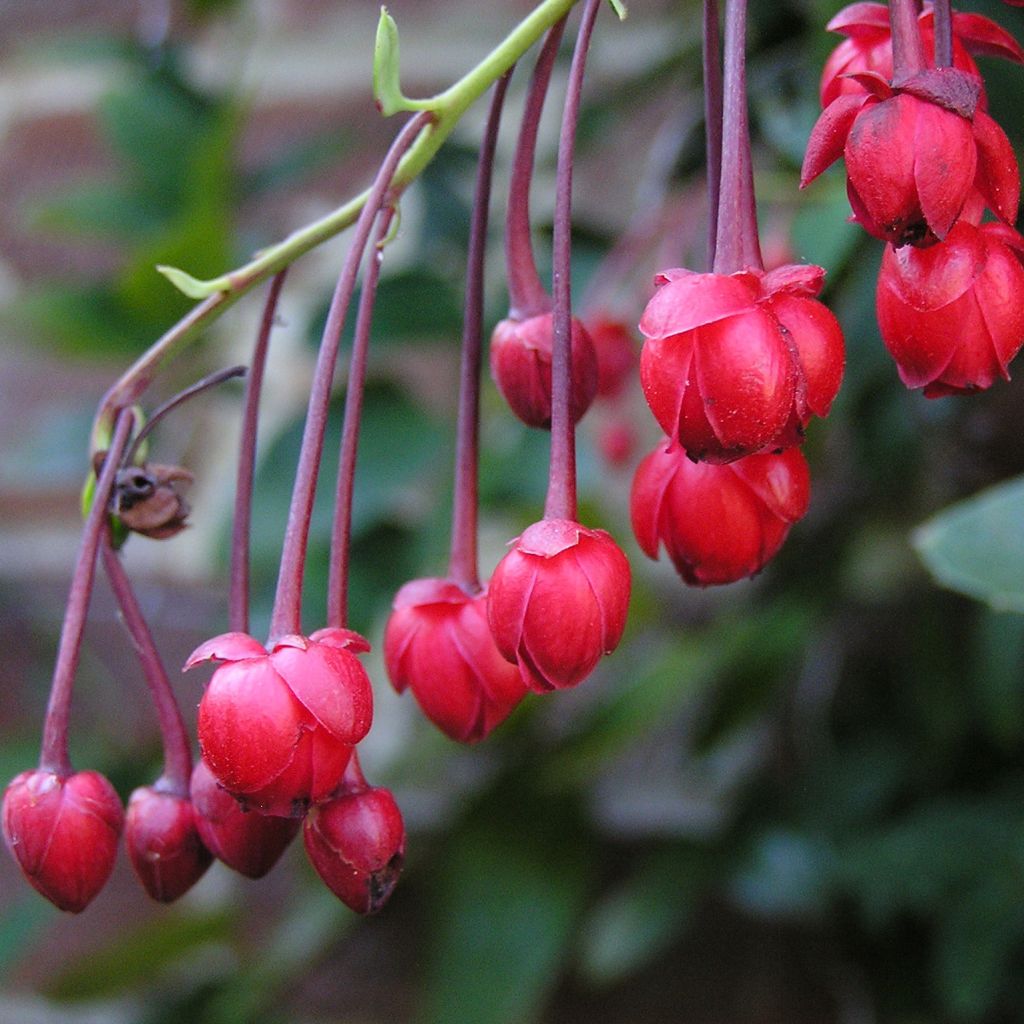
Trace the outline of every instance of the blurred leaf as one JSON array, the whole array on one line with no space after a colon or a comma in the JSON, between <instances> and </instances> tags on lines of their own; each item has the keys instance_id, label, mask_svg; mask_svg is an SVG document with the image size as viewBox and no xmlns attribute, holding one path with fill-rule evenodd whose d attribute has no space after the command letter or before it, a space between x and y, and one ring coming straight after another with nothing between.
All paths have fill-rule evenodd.
<instances>
[{"instance_id":1,"label":"blurred leaf","mask_svg":"<svg viewBox=\"0 0 1024 1024\"><path fill-rule=\"evenodd\" d=\"M855 252L862 240L862 229L847 221L849 214L849 203L842 177L827 175L815 183L813 194L799 204L791 229L791 245L797 260L823 266L830 275L837 275Z\"/></svg>"},{"instance_id":2,"label":"blurred leaf","mask_svg":"<svg viewBox=\"0 0 1024 1024\"><path fill-rule=\"evenodd\" d=\"M591 870L587 844L577 840L566 816L545 816L542 806L520 807L530 818L512 823L494 807L489 821L481 821L455 833L444 856L433 920L436 924L427 944L431 952L425 1020L433 1024L515 1024L535 1020L545 996L557 978L582 908Z\"/></svg>"},{"instance_id":3,"label":"blurred leaf","mask_svg":"<svg viewBox=\"0 0 1024 1024\"><path fill-rule=\"evenodd\" d=\"M1024 663L1024 618L1011 614L1001 614L986 610L981 616L975 640L976 652L973 672L982 713L992 736L1007 754L1019 749L1024 732L1024 688L1021 684L1021 667Z\"/></svg>"},{"instance_id":4,"label":"blurred leaf","mask_svg":"<svg viewBox=\"0 0 1024 1024\"><path fill-rule=\"evenodd\" d=\"M77 235L110 236L116 238L130 238L148 234L160 226L163 216L150 202L141 198L135 188L122 182L114 181L81 185L39 205L30 215L34 227L68 236Z\"/></svg>"},{"instance_id":5,"label":"blurred leaf","mask_svg":"<svg viewBox=\"0 0 1024 1024\"><path fill-rule=\"evenodd\" d=\"M707 853L689 847L662 851L646 858L626 881L602 896L581 928L580 967L586 979L595 984L613 984L643 967L666 948L687 925L708 876Z\"/></svg>"},{"instance_id":6,"label":"blurred leaf","mask_svg":"<svg viewBox=\"0 0 1024 1024\"><path fill-rule=\"evenodd\" d=\"M4 913L0 920L0 977L6 975L10 968L22 958L27 948L31 946L45 925L52 923L59 913L47 900L34 893L6 902Z\"/></svg>"},{"instance_id":7,"label":"blurred leaf","mask_svg":"<svg viewBox=\"0 0 1024 1024\"><path fill-rule=\"evenodd\" d=\"M830 856L827 847L810 836L796 832L773 828L757 836L749 855L731 882L730 890L738 905L759 914L772 917L801 917L822 911L828 903Z\"/></svg>"},{"instance_id":8,"label":"blurred leaf","mask_svg":"<svg viewBox=\"0 0 1024 1024\"><path fill-rule=\"evenodd\" d=\"M230 940L234 917L220 912L201 915L168 912L155 917L142 926L120 934L113 942L76 960L47 981L44 991L53 998L63 1000L85 1000L109 996L151 982L160 971L181 958L183 952L216 940Z\"/></svg>"},{"instance_id":9,"label":"blurred leaf","mask_svg":"<svg viewBox=\"0 0 1024 1024\"><path fill-rule=\"evenodd\" d=\"M944 510L916 530L912 539L915 549L938 582L945 586L984 601L997 611L1024 612L1024 477L1003 483Z\"/></svg>"}]
</instances>

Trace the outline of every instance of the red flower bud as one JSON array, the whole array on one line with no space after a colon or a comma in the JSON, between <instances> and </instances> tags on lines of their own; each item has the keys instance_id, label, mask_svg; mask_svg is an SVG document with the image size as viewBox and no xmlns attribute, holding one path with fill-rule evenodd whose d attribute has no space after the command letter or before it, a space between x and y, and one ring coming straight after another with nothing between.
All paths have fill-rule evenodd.
<instances>
[{"instance_id":1,"label":"red flower bud","mask_svg":"<svg viewBox=\"0 0 1024 1024\"><path fill-rule=\"evenodd\" d=\"M820 89L822 107L826 107L839 96L844 94L863 95L866 89L855 77L863 72L873 72L890 81L893 76L893 59L888 7L880 3L860 2L849 5L832 18L827 29L848 36L830 55L823 70ZM1024 52L1011 34L988 18L978 14L952 12L953 66L981 81L981 75L971 53L1001 57L1024 64ZM924 54L928 67L934 67L934 13L930 4L919 13L919 25ZM985 110L984 89L978 103Z\"/></svg>"},{"instance_id":2,"label":"red flower bud","mask_svg":"<svg viewBox=\"0 0 1024 1024\"><path fill-rule=\"evenodd\" d=\"M617 417L602 423L598 433L598 448L603 459L612 469L619 469L627 465L633 457L637 444L637 433L631 421L624 417Z\"/></svg>"},{"instance_id":3,"label":"red flower bud","mask_svg":"<svg viewBox=\"0 0 1024 1024\"><path fill-rule=\"evenodd\" d=\"M688 584L704 586L730 583L758 573L780 548L791 525L805 515L809 499L809 472L805 459L797 447L778 454L752 455L724 466L692 462L680 446L666 440L641 462L635 474L631 496L631 515L634 533L642 550L654 560L662 543L680 575Z\"/></svg>"},{"instance_id":4,"label":"red flower bud","mask_svg":"<svg viewBox=\"0 0 1024 1024\"><path fill-rule=\"evenodd\" d=\"M384 788L361 788L312 807L304 825L304 840L308 856L314 868L331 891L352 910L361 914L374 914L385 905L400 877L405 855L405 831L401 813L390 791Z\"/></svg>"},{"instance_id":5,"label":"red flower bud","mask_svg":"<svg viewBox=\"0 0 1024 1024\"><path fill-rule=\"evenodd\" d=\"M212 862L212 855L200 838L192 805L188 799L150 787L141 787L132 792L125 820L125 845L131 862L147 893L159 902L172 902L185 893L205 872Z\"/></svg>"},{"instance_id":6,"label":"red flower bud","mask_svg":"<svg viewBox=\"0 0 1024 1024\"><path fill-rule=\"evenodd\" d=\"M632 332L622 321L601 313L587 320L586 327L595 351L598 367L598 380L597 395L602 398L613 398L622 393L627 381L637 364L637 347Z\"/></svg>"},{"instance_id":7,"label":"red flower bud","mask_svg":"<svg viewBox=\"0 0 1024 1024\"><path fill-rule=\"evenodd\" d=\"M532 524L515 542L495 570L488 589L488 619L497 647L505 658L518 664L525 685L538 693L575 686L592 671L602 654L611 653L618 644L626 623L630 591L630 569L626 557L607 532L585 527L571 520L551 519Z\"/></svg>"},{"instance_id":8,"label":"red flower bud","mask_svg":"<svg viewBox=\"0 0 1024 1024\"><path fill-rule=\"evenodd\" d=\"M384 635L384 657L388 675L399 694L409 687L426 716L454 741L475 742L485 737L510 714L526 692L516 667L504 659L497 649L487 623L486 592L470 595L452 581L443 579L418 579L405 584L396 595Z\"/></svg>"},{"instance_id":9,"label":"red flower bud","mask_svg":"<svg viewBox=\"0 0 1024 1024\"><path fill-rule=\"evenodd\" d=\"M493 379L515 415L529 426L549 428L551 421L551 396L553 335L552 314L546 313L521 321L506 319L496 325L490 344L490 366ZM591 404L597 392L599 375L597 357L590 337L582 323L573 317L571 330L572 388L570 412L574 422L579 421Z\"/></svg>"},{"instance_id":10,"label":"red flower bud","mask_svg":"<svg viewBox=\"0 0 1024 1024\"><path fill-rule=\"evenodd\" d=\"M297 833L301 825L301 819L263 815L256 811L246 811L218 782L204 761L200 760L192 771L191 798L195 814L195 823L203 843L218 859L237 872L251 879L261 878L269 872Z\"/></svg>"},{"instance_id":11,"label":"red flower bud","mask_svg":"<svg viewBox=\"0 0 1024 1024\"><path fill-rule=\"evenodd\" d=\"M857 80L870 91L862 95L840 95L821 114L809 140L800 182L803 188L841 155L845 155L849 198L855 219L871 234L896 245L930 245L946 236L976 186L994 213L1009 224L1016 219L1019 196L1019 177L1013 148L1000 128L977 104L978 80L956 69L924 70L896 89L875 73L862 73Z\"/></svg>"},{"instance_id":12,"label":"red flower bud","mask_svg":"<svg viewBox=\"0 0 1024 1024\"><path fill-rule=\"evenodd\" d=\"M641 383L648 403L662 428L685 447L691 458L723 463L760 451L798 444L811 415L826 415L841 381L844 358L843 336L835 317L813 298L821 289L824 273L819 267L790 265L768 272L748 270L729 275L699 274L678 268L656 275L657 289L640 320L640 329L647 339L641 354Z\"/></svg>"},{"instance_id":13,"label":"red flower bud","mask_svg":"<svg viewBox=\"0 0 1024 1024\"><path fill-rule=\"evenodd\" d=\"M120 800L108 780L97 772L86 771L63 777L53 772L38 769L21 773L8 785L3 802L3 832L7 844L30 884L61 910L80 913L105 885L113 868L124 817Z\"/></svg>"},{"instance_id":14,"label":"red flower bud","mask_svg":"<svg viewBox=\"0 0 1024 1024\"><path fill-rule=\"evenodd\" d=\"M896 362L902 382L909 388L924 387L927 398L986 389L999 377L1008 378L1007 366L1024 341L1024 238L1006 226L989 222L978 226L961 219L942 243L927 249L887 249L883 258L876 295L878 321L883 340Z\"/></svg>"},{"instance_id":15,"label":"red flower bud","mask_svg":"<svg viewBox=\"0 0 1024 1024\"><path fill-rule=\"evenodd\" d=\"M355 744L367 734L372 720L372 687L355 654L370 649L363 638L349 630L324 629L307 638L293 634L276 640L269 652L253 638L243 633L228 633L204 643L188 658L185 669L210 659L227 662L216 670L199 706L198 733L204 759L220 783L247 806L268 814L302 817L311 802L329 798L340 782Z\"/></svg>"}]
</instances>

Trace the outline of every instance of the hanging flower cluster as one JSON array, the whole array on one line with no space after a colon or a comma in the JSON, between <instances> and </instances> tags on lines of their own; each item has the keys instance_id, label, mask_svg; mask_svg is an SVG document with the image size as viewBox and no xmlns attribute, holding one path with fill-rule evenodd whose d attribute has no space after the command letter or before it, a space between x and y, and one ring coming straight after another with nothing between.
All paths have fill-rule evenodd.
<instances>
[{"instance_id":1,"label":"hanging flower cluster","mask_svg":"<svg viewBox=\"0 0 1024 1024\"><path fill-rule=\"evenodd\" d=\"M809 140L802 177L805 186L842 155L853 219L871 234L888 242L877 284L877 313L881 335L907 388L923 388L927 398L981 391L1008 375L1008 366L1024 341L1024 240L1015 230L1021 184L1016 159L1005 133L988 113L984 83L972 55L985 54L1024 63L1024 51L1008 33L984 16L950 11L948 1L925 6L919 13L914 3L894 0L888 9L876 3L856 3L840 12L828 27L847 36L827 61L820 86L823 111ZM997 220L984 221L986 208Z\"/></svg>"},{"instance_id":2,"label":"hanging flower cluster","mask_svg":"<svg viewBox=\"0 0 1024 1024\"><path fill-rule=\"evenodd\" d=\"M573 152L588 47L602 0L584 0L565 95L558 151L550 290L536 270L529 205L539 121L573 0L546 0L533 18L485 63L493 90L478 163L468 248L449 561L445 574L408 581L396 594L383 637L383 662L394 689L411 694L427 718L455 742L481 742L527 697L577 686L619 645L626 626L632 580L628 558L607 531L579 521L575 426L594 403L605 406L600 448L612 467L630 460L635 442L623 399L633 372L664 437L634 471L629 514L639 547L654 560L663 547L683 580L694 586L723 585L759 573L809 507L810 474L800 446L813 419L827 416L843 379L844 341L837 319L821 301L823 268L797 264L764 267L758 235L745 84L746 0L728 0L721 59L716 0L704 0L709 221L707 270L660 270L639 322L640 357L625 319L594 302L574 317L570 285ZM361 659L371 645L348 627L348 569L355 470L371 325L383 255L410 169L484 90L477 70L435 101L409 101L398 88L393 21L382 15L374 87L382 111L411 111L366 193L354 203L358 218L327 316L308 402L268 635L255 637L249 627L249 527L261 380L286 266L299 250L260 256L251 274L273 277L247 379L233 527L228 631L199 644L183 668L217 663L198 707L198 760L119 553L131 533L167 541L185 526L187 469L144 462L144 443L155 425L181 402L246 368L232 369L198 382L139 423L138 403L168 345L163 339L110 391L98 416L89 507L59 646L38 767L16 776L3 797L4 838L30 884L64 911L79 912L98 894L113 868L121 836L141 884L156 901L175 901L200 878L215 858L251 879L266 875L301 828L309 861L330 890L359 914L376 912L387 902L403 868L406 838L402 815L391 792L366 782L358 752L373 723L374 689ZM904 382L931 397L986 388L1002 375L1024 339L1024 239L1014 230L1020 183L1011 145L988 112L974 53L994 54L1024 63L1024 50L986 18L895 0L890 9L858 2L829 26L847 36L829 60L821 81L823 113L808 144L804 185L843 155L854 219L888 244L878 285L878 322ZM504 249L509 308L490 336L489 371L514 416L550 433L549 485L542 515L513 540L488 581L480 578L477 549L479 409L484 330L484 266L493 165L505 96L515 63L544 32L519 124L506 207ZM67 751L72 688L97 562L109 579L159 719L165 757L161 777L131 794L127 809L101 774L73 770ZM302 596L309 533L339 347L360 274L334 505L326 621L303 629ZM211 310L245 274L208 293Z\"/></svg>"}]
</instances>

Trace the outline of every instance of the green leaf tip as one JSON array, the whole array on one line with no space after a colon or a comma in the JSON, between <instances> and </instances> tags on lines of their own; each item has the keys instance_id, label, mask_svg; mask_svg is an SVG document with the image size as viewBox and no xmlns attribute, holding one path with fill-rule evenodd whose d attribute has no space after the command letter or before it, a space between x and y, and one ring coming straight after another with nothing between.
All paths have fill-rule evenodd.
<instances>
[{"instance_id":1,"label":"green leaf tip","mask_svg":"<svg viewBox=\"0 0 1024 1024\"><path fill-rule=\"evenodd\" d=\"M217 292L226 289L220 278L206 281L198 279L175 267L164 265L157 265L156 270L181 292L189 298L198 299L204 299Z\"/></svg>"},{"instance_id":2,"label":"green leaf tip","mask_svg":"<svg viewBox=\"0 0 1024 1024\"><path fill-rule=\"evenodd\" d=\"M373 70L373 92L376 104L381 113L386 117L398 112L432 109L435 105L433 100L412 100L402 94L400 84L399 37L397 24L388 12L386 7L382 6L375 40Z\"/></svg>"},{"instance_id":3,"label":"green leaf tip","mask_svg":"<svg viewBox=\"0 0 1024 1024\"><path fill-rule=\"evenodd\" d=\"M620 21L626 20L628 13L626 5L620 0L608 0L611 6Z\"/></svg>"}]
</instances>

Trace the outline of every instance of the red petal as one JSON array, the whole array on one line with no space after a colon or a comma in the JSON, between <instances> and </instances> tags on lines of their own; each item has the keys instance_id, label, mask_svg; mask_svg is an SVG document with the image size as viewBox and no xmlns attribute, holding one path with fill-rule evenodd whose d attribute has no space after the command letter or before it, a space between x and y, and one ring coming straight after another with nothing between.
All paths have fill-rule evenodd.
<instances>
[{"instance_id":1,"label":"red petal","mask_svg":"<svg viewBox=\"0 0 1024 1024\"><path fill-rule=\"evenodd\" d=\"M353 654L365 653L371 651L371 646L365 637L355 631L343 628L333 627L327 627L319 630L310 635L309 640L310 642L324 645L341 650L346 650Z\"/></svg>"},{"instance_id":2,"label":"red petal","mask_svg":"<svg viewBox=\"0 0 1024 1024\"><path fill-rule=\"evenodd\" d=\"M666 440L640 462L635 472L631 490L630 502L631 522L634 534L641 549L649 558L656 560L658 556L659 540L658 526L665 494L676 471L679 457L685 458L685 454L675 455L671 453L671 442Z\"/></svg>"},{"instance_id":3,"label":"red petal","mask_svg":"<svg viewBox=\"0 0 1024 1024\"><path fill-rule=\"evenodd\" d=\"M857 2L844 7L826 24L826 30L850 36L855 36L866 32L872 34L880 32L888 33L890 29L888 8L885 4L870 2Z\"/></svg>"},{"instance_id":4,"label":"red petal","mask_svg":"<svg viewBox=\"0 0 1024 1024\"><path fill-rule=\"evenodd\" d=\"M731 464L730 468L754 491L776 517L791 524L803 518L807 511L810 495L810 475L807 463L799 448L794 447L777 454L753 455Z\"/></svg>"},{"instance_id":5,"label":"red petal","mask_svg":"<svg viewBox=\"0 0 1024 1024\"><path fill-rule=\"evenodd\" d=\"M233 662L266 656L268 652L265 647L248 634L240 632L229 632L215 637L203 643L192 652L184 666L183 672L198 664L212 660Z\"/></svg>"},{"instance_id":6,"label":"red petal","mask_svg":"<svg viewBox=\"0 0 1024 1024\"><path fill-rule=\"evenodd\" d=\"M780 292L814 298L820 293L824 285L825 271L823 267L807 264L788 264L776 268L764 274L761 282L764 293L769 296L775 293Z\"/></svg>"},{"instance_id":7,"label":"red petal","mask_svg":"<svg viewBox=\"0 0 1024 1024\"><path fill-rule=\"evenodd\" d=\"M1024 50L1012 35L992 20L980 14L965 12L953 12L953 32L971 53L1004 58L1019 63L1024 63Z\"/></svg>"},{"instance_id":8,"label":"red petal","mask_svg":"<svg viewBox=\"0 0 1024 1024\"><path fill-rule=\"evenodd\" d=\"M828 105L819 117L809 138L801 172L800 188L804 188L842 155L853 124L868 98L863 95L846 94L838 97Z\"/></svg>"},{"instance_id":9,"label":"red petal","mask_svg":"<svg viewBox=\"0 0 1024 1024\"><path fill-rule=\"evenodd\" d=\"M640 379L645 398L654 416L666 434L672 437L677 436L680 427L682 403L689 384L696 332L692 331L680 335L646 340L641 352Z\"/></svg>"},{"instance_id":10,"label":"red petal","mask_svg":"<svg viewBox=\"0 0 1024 1024\"><path fill-rule=\"evenodd\" d=\"M1009 224L1013 224L1017 217L1020 193L1020 179L1015 153L1007 137L1001 128L988 114L979 110L974 116L973 133L977 148L977 178L975 183L990 208L1000 219Z\"/></svg>"},{"instance_id":11,"label":"red petal","mask_svg":"<svg viewBox=\"0 0 1024 1024\"><path fill-rule=\"evenodd\" d=\"M748 275L696 274L689 273L669 280L657 290L649 302L640 320L639 329L648 338L663 338L684 333L696 327L711 323L752 308L756 298L756 290Z\"/></svg>"},{"instance_id":12,"label":"red petal","mask_svg":"<svg viewBox=\"0 0 1024 1024\"><path fill-rule=\"evenodd\" d=\"M372 720L372 688L364 668L352 652L317 642L304 651L288 647L275 650L270 657L274 667L295 696L312 716L332 735L347 744L354 744L364 737Z\"/></svg>"},{"instance_id":13,"label":"red petal","mask_svg":"<svg viewBox=\"0 0 1024 1024\"><path fill-rule=\"evenodd\" d=\"M971 124L964 117L931 104L922 103L914 133L914 178L925 222L940 240L946 236L961 211L975 178L977 151L971 144Z\"/></svg>"}]
</instances>

